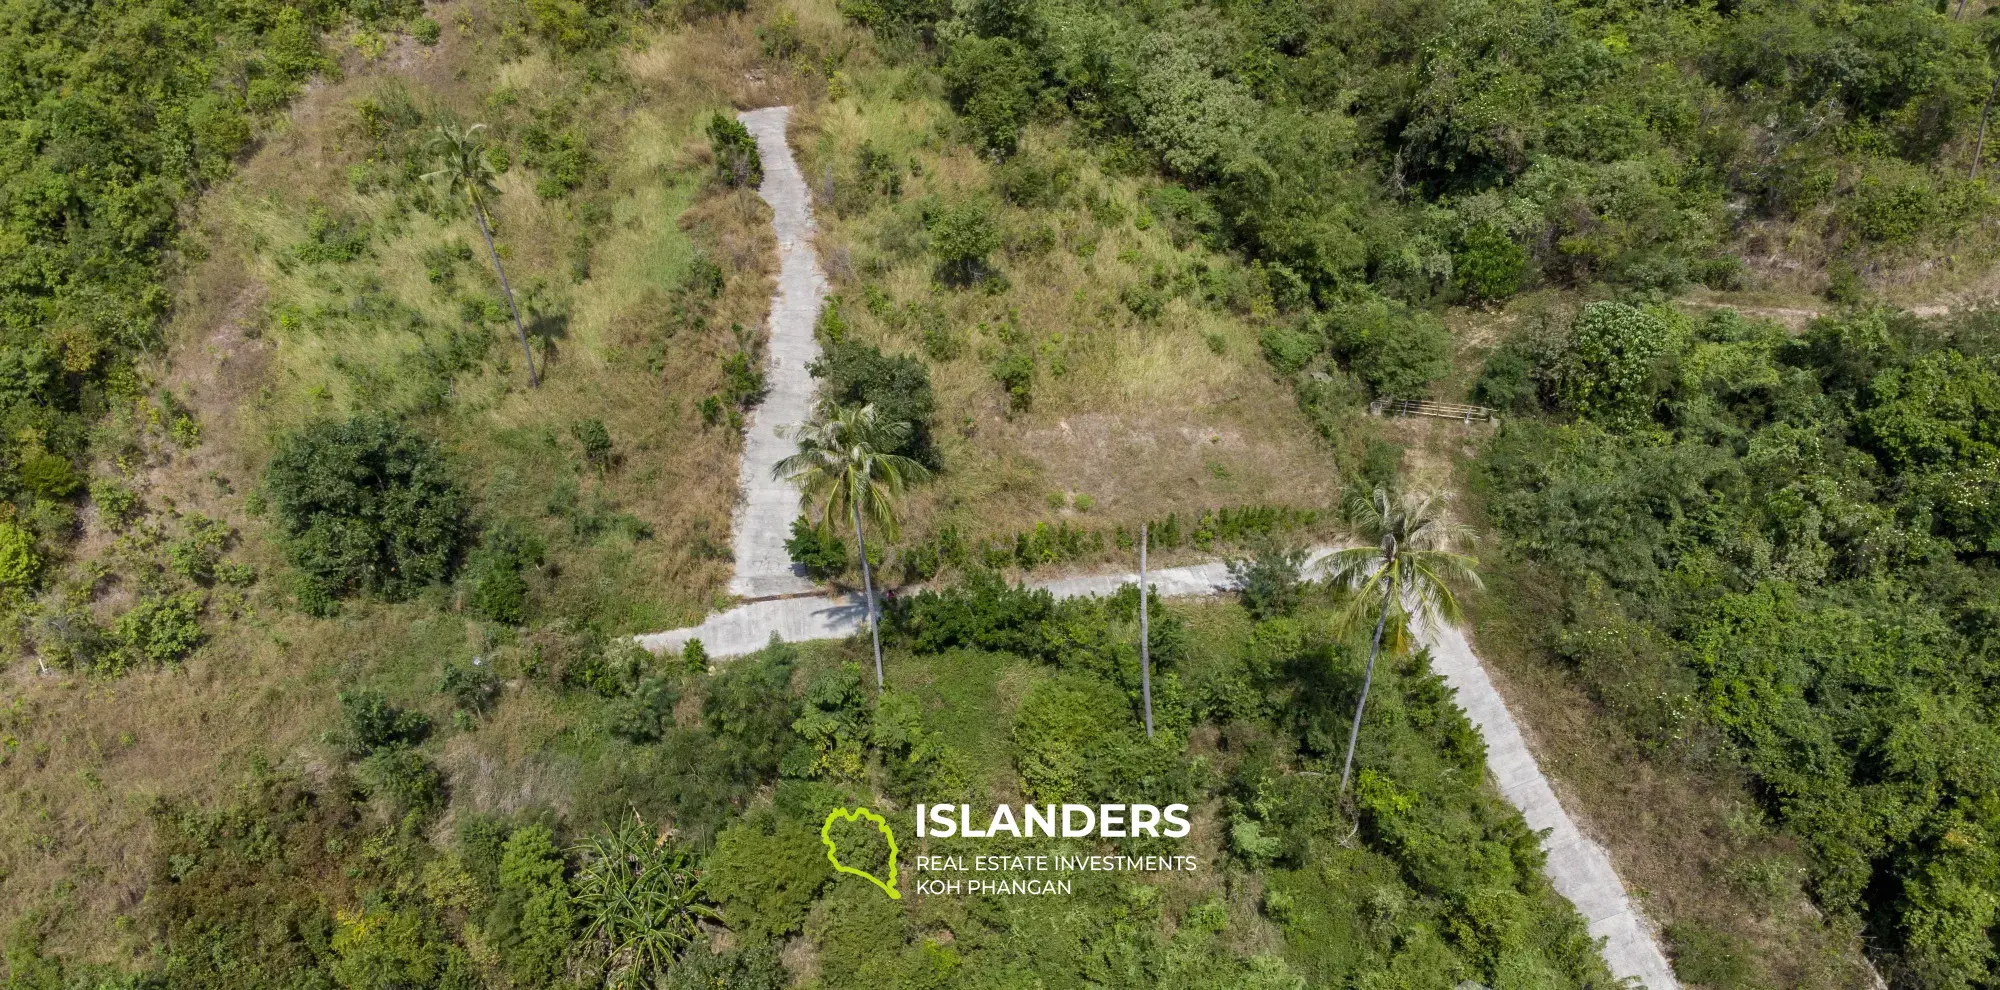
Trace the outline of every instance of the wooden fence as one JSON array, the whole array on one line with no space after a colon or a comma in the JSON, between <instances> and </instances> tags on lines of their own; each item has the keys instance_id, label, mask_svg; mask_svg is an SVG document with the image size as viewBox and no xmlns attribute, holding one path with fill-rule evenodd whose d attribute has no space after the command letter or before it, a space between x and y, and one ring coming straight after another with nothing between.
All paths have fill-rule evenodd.
<instances>
[{"instance_id":1,"label":"wooden fence","mask_svg":"<svg viewBox=\"0 0 2000 990\"><path fill-rule=\"evenodd\" d=\"M1482 406L1421 400L1376 399L1370 406L1371 414L1379 416L1424 416L1459 420L1465 423L1497 421L1496 410Z\"/></svg>"}]
</instances>

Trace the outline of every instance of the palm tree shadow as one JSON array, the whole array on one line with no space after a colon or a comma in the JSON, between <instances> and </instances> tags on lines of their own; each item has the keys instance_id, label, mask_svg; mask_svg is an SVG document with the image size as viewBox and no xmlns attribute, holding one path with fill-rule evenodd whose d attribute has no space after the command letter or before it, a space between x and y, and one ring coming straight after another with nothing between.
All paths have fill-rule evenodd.
<instances>
[{"instance_id":1,"label":"palm tree shadow","mask_svg":"<svg viewBox=\"0 0 2000 990\"><path fill-rule=\"evenodd\" d=\"M568 312L562 310L543 312L531 310L526 325L527 333L545 362L561 355L560 342L568 340L571 318Z\"/></svg>"}]
</instances>

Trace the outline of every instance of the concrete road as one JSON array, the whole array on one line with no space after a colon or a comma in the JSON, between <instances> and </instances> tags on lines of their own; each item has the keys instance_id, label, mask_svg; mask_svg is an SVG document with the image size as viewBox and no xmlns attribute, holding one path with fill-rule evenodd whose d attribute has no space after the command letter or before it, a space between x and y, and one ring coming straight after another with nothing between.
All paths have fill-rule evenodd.
<instances>
[{"instance_id":1,"label":"concrete road","mask_svg":"<svg viewBox=\"0 0 2000 990\"><path fill-rule=\"evenodd\" d=\"M732 549L736 566L728 591L746 599L814 592L816 587L783 549L792 521L801 513L798 493L790 483L772 478L773 465L797 452L792 431L811 416L815 385L807 368L820 354L814 331L827 283L815 256L810 192L792 156L785 134L790 108L777 106L738 115L756 140L765 175L758 193L772 208L779 255L779 276L769 315L766 371L767 396L748 417L743 458L739 467L741 499L732 523Z\"/></svg>"}]
</instances>

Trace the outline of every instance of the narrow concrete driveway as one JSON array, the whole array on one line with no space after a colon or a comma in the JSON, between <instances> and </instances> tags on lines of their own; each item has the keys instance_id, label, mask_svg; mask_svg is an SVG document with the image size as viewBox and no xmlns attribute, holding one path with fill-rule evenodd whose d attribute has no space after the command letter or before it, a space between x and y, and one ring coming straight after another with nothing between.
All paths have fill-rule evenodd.
<instances>
[{"instance_id":1,"label":"narrow concrete driveway","mask_svg":"<svg viewBox=\"0 0 2000 990\"><path fill-rule=\"evenodd\" d=\"M814 230L810 193L790 151L786 136L789 107L774 107L738 115L756 140L765 175L758 193L772 209L779 256L779 274L768 322L766 377L769 393L748 418L743 457L739 467L741 500L732 522L732 550L737 568L728 588L732 594L749 599L814 592L817 587L792 563L784 547L791 522L800 514L799 494L791 484L772 478L773 466L798 451L793 431L811 416L814 388L808 367L820 355L814 329L827 287L812 241Z\"/></svg>"}]
</instances>

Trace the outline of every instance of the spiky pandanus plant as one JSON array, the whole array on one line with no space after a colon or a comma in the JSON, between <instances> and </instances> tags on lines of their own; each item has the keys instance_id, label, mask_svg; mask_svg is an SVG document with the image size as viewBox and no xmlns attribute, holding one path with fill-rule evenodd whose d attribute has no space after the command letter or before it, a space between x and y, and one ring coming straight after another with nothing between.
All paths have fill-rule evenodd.
<instances>
[{"instance_id":1,"label":"spiky pandanus plant","mask_svg":"<svg viewBox=\"0 0 2000 990\"><path fill-rule=\"evenodd\" d=\"M577 848L581 865L575 881L575 898L584 922L581 944L588 958L601 968L606 987L650 987L670 970L684 950L700 938L699 922L720 918L704 901L700 880L684 847L664 835L657 835L636 815L613 831L592 837Z\"/></svg>"},{"instance_id":2,"label":"spiky pandanus plant","mask_svg":"<svg viewBox=\"0 0 2000 990\"><path fill-rule=\"evenodd\" d=\"M913 458L891 453L907 442L913 428L908 422L880 420L872 403L865 406L823 409L818 419L800 428L796 435L800 451L774 465L773 476L796 483L809 513L817 509L820 525L834 525L844 516L851 520L859 549L872 638L878 690L883 686L878 610L866 550L864 521L874 523L885 539L894 540L900 529L894 506L908 483L926 480L930 472Z\"/></svg>"},{"instance_id":3,"label":"spiky pandanus plant","mask_svg":"<svg viewBox=\"0 0 2000 990\"><path fill-rule=\"evenodd\" d=\"M1467 528L1451 521L1445 511L1447 497L1429 491L1414 491L1396 494L1378 486L1370 495L1352 494L1347 503L1349 519L1371 544L1337 551L1322 564L1328 580L1347 585L1354 592L1340 619L1348 630L1360 629L1369 617L1376 619L1372 643L1344 760L1340 791L1347 791L1359 730L1372 682L1373 669L1388 637L1390 649L1403 650L1416 622L1461 623L1463 616L1454 585L1473 591L1481 587L1475 558L1452 551L1452 547L1470 535Z\"/></svg>"}]
</instances>

